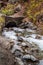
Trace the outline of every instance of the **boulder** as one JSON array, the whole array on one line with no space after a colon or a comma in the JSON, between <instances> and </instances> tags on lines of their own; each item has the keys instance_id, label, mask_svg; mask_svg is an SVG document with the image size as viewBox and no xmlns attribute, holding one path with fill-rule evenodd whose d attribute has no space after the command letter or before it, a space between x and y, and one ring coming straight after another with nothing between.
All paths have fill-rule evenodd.
<instances>
[{"instance_id":1,"label":"boulder","mask_svg":"<svg viewBox=\"0 0 43 65\"><path fill-rule=\"evenodd\" d=\"M16 45L14 45L11 51L11 53L13 53L17 50L21 51L22 52L23 52L22 48L20 46Z\"/></svg>"},{"instance_id":2,"label":"boulder","mask_svg":"<svg viewBox=\"0 0 43 65\"><path fill-rule=\"evenodd\" d=\"M24 64L21 59L16 57L16 59L19 65L24 65Z\"/></svg>"},{"instance_id":3,"label":"boulder","mask_svg":"<svg viewBox=\"0 0 43 65\"><path fill-rule=\"evenodd\" d=\"M39 60L32 55L26 54L28 55L24 55L23 58L23 60L27 60L25 61L31 60L35 62L36 61L37 61Z\"/></svg>"}]
</instances>

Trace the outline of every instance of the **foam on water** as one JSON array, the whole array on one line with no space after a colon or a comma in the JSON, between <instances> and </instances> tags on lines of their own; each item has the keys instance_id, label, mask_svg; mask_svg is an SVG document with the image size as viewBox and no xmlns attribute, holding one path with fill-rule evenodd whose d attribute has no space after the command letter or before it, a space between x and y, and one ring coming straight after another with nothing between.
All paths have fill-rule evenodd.
<instances>
[{"instance_id":1,"label":"foam on water","mask_svg":"<svg viewBox=\"0 0 43 65\"><path fill-rule=\"evenodd\" d=\"M12 39L17 40L16 33L13 31L5 31L1 34L8 38Z\"/></svg>"},{"instance_id":2,"label":"foam on water","mask_svg":"<svg viewBox=\"0 0 43 65\"><path fill-rule=\"evenodd\" d=\"M40 48L42 51L43 49L43 40L35 39L30 37L30 38L25 39L28 41L28 42L37 44Z\"/></svg>"},{"instance_id":3,"label":"foam on water","mask_svg":"<svg viewBox=\"0 0 43 65\"><path fill-rule=\"evenodd\" d=\"M22 35L21 38L24 39L24 41L28 41L28 42L37 44L40 48L42 51L43 49L43 36L39 35L41 36L41 39L36 39L36 36L39 34L35 34L31 33L33 34L27 34L27 36L23 37ZM15 40L19 39L18 38L16 35L16 32L14 31L5 31L7 30L3 31L2 35L3 35L8 38ZM20 32L24 31L24 29L16 28L14 28L14 30L18 31L22 31ZM33 32L33 30L29 29L31 30L27 30ZM22 34L22 33L21 32L21 34Z\"/></svg>"}]
</instances>

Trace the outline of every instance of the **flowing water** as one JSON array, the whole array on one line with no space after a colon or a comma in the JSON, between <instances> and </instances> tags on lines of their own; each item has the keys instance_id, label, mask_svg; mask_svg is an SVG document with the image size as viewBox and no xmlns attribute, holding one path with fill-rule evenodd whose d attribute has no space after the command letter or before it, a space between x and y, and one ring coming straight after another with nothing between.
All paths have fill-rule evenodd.
<instances>
[{"instance_id":1,"label":"flowing water","mask_svg":"<svg viewBox=\"0 0 43 65\"><path fill-rule=\"evenodd\" d=\"M18 40L18 37L22 38L23 40L28 42L32 44L33 43L38 45L42 52L43 50L43 36L36 33L38 32L36 30L26 29L22 29L14 27L13 28L8 30L6 29L5 28L2 34L3 35L7 38L13 39L14 40ZM43 65L43 60L40 60L39 63L32 64L33 65ZM30 64L30 65L31 65L31 64Z\"/></svg>"},{"instance_id":2,"label":"flowing water","mask_svg":"<svg viewBox=\"0 0 43 65\"><path fill-rule=\"evenodd\" d=\"M43 36L36 34L36 31L35 30L27 29L14 28L12 29L14 30L8 30L10 31L4 30L2 34L3 35L8 38L12 39L17 40L18 37L16 34L20 35L19 36L19 37L23 38L24 41L28 41L28 42L32 43L32 42L36 44L40 47L41 50L43 50Z\"/></svg>"}]
</instances>

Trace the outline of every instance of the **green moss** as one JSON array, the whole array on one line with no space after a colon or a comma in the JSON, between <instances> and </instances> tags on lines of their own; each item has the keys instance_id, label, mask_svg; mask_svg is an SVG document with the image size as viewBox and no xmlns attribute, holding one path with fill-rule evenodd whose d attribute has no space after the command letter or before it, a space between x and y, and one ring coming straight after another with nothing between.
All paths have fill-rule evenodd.
<instances>
[{"instance_id":1,"label":"green moss","mask_svg":"<svg viewBox=\"0 0 43 65\"><path fill-rule=\"evenodd\" d=\"M14 5L12 4L7 4L7 6L1 9L1 13L8 15L10 15L14 14Z\"/></svg>"},{"instance_id":2,"label":"green moss","mask_svg":"<svg viewBox=\"0 0 43 65\"><path fill-rule=\"evenodd\" d=\"M27 7L27 11L26 12L27 16L31 19L32 17L33 21L34 22L35 22L37 17L37 15L41 14L42 12L43 14L43 7L42 6L43 0L30 0L30 2L28 6Z\"/></svg>"},{"instance_id":3,"label":"green moss","mask_svg":"<svg viewBox=\"0 0 43 65\"><path fill-rule=\"evenodd\" d=\"M15 12L11 9L12 10L3 9L2 8L1 13L8 15L11 15Z\"/></svg>"}]
</instances>

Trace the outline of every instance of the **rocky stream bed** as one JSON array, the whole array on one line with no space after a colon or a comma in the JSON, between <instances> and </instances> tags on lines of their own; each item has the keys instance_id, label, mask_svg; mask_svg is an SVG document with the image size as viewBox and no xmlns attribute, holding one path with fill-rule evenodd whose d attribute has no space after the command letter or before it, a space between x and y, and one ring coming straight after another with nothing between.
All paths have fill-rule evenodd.
<instances>
[{"instance_id":1,"label":"rocky stream bed","mask_svg":"<svg viewBox=\"0 0 43 65\"><path fill-rule=\"evenodd\" d=\"M34 29L26 28L26 29L21 29L22 28L12 27L12 28L5 28L3 29L2 36L0 36L0 44L2 49L4 50L4 49L8 51L5 52L5 54L2 55L2 54L0 54L1 55L1 58L0 59L2 58L2 62L4 61L5 63L1 63L1 65L5 65L6 62L6 65L9 65L10 64L10 65L43 65L43 36L37 33L37 30L33 30ZM12 58L10 61L10 57L9 56L12 55L13 57L11 57ZM7 56L9 57L9 62ZM1 53L1 50L0 50L0 53ZM6 52L7 52L7 55L6 55ZM7 64L7 61L9 64ZM5 59L6 61L3 60ZM7 60L6 60L7 57ZM11 64L10 64L11 61ZM3 51L2 52L3 53ZM9 55L9 54L11 54ZM14 59L12 60L12 59ZM3 41L2 41L3 40ZM2 44L1 43L2 43ZM4 56L3 55L4 55ZM5 56L6 56L6 57ZM4 57L5 57L5 58ZM1 61L0 61L1 62Z\"/></svg>"},{"instance_id":2,"label":"rocky stream bed","mask_svg":"<svg viewBox=\"0 0 43 65\"><path fill-rule=\"evenodd\" d=\"M41 0L37 0L39 1L35 0L0 0L0 65L43 65L43 1Z\"/></svg>"}]
</instances>

